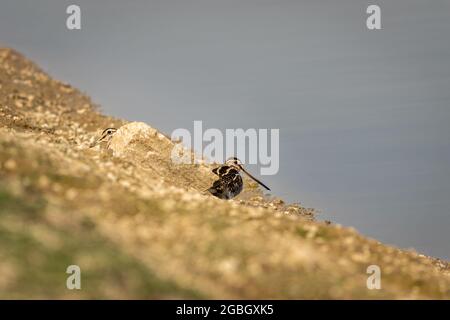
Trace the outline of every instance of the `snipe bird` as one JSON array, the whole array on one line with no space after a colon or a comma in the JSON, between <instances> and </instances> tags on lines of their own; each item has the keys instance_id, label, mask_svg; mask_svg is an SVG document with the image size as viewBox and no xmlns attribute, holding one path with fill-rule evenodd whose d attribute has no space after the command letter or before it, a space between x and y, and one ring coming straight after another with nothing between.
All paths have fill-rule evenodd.
<instances>
[{"instance_id":1,"label":"snipe bird","mask_svg":"<svg viewBox=\"0 0 450 320\"><path fill-rule=\"evenodd\" d=\"M117 129L115 128L106 128L102 133L100 137L90 145L90 148L92 148L99 144L99 143L106 142L107 142L107 148L114 134L116 133Z\"/></svg>"},{"instance_id":2,"label":"snipe bird","mask_svg":"<svg viewBox=\"0 0 450 320\"><path fill-rule=\"evenodd\" d=\"M265 188L265 189L270 190L270 189L260 181L254 177L244 169L241 161L235 157L232 157L227 160L224 165L222 165L212 170L213 173L219 176L219 179L214 182L212 186L207 190L213 195L221 199L230 199L235 197L242 191L243 187L243 180L240 174L241 171L248 175L252 179Z\"/></svg>"}]
</instances>

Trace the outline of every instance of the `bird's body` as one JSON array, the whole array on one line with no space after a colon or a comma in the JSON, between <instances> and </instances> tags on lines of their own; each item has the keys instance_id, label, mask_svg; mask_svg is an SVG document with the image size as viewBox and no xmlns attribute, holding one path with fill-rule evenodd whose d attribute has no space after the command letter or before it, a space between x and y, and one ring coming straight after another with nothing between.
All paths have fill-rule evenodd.
<instances>
[{"instance_id":1,"label":"bird's body","mask_svg":"<svg viewBox=\"0 0 450 320\"><path fill-rule=\"evenodd\" d=\"M219 179L214 182L212 186L207 190L213 195L221 199L231 199L235 197L240 194L243 189L243 180L241 176L240 171L244 172L254 180L260 184L268 190L271 190L262 183L247 172L243 167L241 161L234 157L227 160L225 164L216 168L212 170L213 173L219 176Z\"/></svg>"},{"instance_id":2,"label":"bird's body","mask_svg":"<svg viewBox=\"0 0 450 320\"><path fill-rule=\"evenodd\" d=\"M211 194L221 199L230 199L236 196L242 191L243 187L243 180L239 172L235 167L224 165L219 167L212 170L212 172L219 176L219 179L214 182L212 187L208 189Z\"/></svg>"}]
</instances>

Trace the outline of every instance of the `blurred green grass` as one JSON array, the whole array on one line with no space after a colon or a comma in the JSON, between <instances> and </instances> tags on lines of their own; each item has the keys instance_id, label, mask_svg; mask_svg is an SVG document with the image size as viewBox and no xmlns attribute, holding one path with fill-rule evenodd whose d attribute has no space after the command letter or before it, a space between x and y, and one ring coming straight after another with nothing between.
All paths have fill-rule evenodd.
<instances>
[{"instance_id":1,"label":"blurred green grass","mask_svg":"<svg viewBox=\"0 0 450 320\"><path fill-rule=\"evenodd\" d=\"M97 232L94 222L86 217L79 221L75 233L72 227L54 226L45 219L46 201L41 197L34 195L32 200L12 195L5 187L0 185L0 269L7 278L0 282L0 299L64 298L150 298L201 298L200 294L192 290L183 289L170 281L159 279L150 269L120 250ZM67 267L73 264L79 265L81 269L81 279L82 290L67 290L65 281L69 275L65 273ZM66 212L63 214L70 215L74 213Z\"/></svg>"}]
</instances>

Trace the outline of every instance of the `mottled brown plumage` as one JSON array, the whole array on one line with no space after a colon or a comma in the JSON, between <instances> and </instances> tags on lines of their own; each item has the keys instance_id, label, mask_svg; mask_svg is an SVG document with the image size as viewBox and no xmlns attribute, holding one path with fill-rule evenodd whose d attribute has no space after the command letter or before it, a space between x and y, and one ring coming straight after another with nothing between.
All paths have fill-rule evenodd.
<instances>
[{"instance_id":1,"label":"mottled brown plumage","mask_svg":"<svg viewBox=\"0 0 450 320\"><path fill-rule=\"evenodd\" d=\"M211 194L221 199L231 199L240 194L243 188L243 180L239 172L242 171L248 175L248 176L268 190L271 190L257 179L252 176L244 169L240 160L234 157L228 159L225 164L212 170L213 173L219 176L219 179L214 182L212 186L208 190Z\"/></svg>"}]
</instances>

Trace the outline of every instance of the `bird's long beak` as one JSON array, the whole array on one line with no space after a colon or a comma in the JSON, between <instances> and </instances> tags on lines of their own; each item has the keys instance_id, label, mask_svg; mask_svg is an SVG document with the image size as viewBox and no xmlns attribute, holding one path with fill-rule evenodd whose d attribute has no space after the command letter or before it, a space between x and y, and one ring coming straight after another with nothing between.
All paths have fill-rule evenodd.
<instances>
[{"instance_id":1,"label":"bird's long beak","mask_svg":"<svg viewBox=\"0 0 450 320\"><path fill-rule=\"evenodd\" d=\"M266 189L270 191L270 188L268 187L260 181L253 176L242 167L241 166L242 171L249 176L249 177L262 186Z\"/></svg>"},{"instance_id":2,"label":"bird's long beak","mask_svg":"<svg viewBox=\"0 0 450 320\"><path fill-rule=\"evenodd\" d=\"M93 148L94 147L104 140L107 136L108 135L102 135L101 137L96 140L92 143L90 144L89 148Z\"/></svg>"},{"instance_id":3,"label":"bird's long beak","mask_svg":"<svg viewBox=\"0 0 450 320\"><path fill-rule=\"evenodd\" d=\"M98 139L94 141L94 142L89 145L89 148L93 148L94 147L98 144L101 139Z\"/></svg>"}]
</instances>

